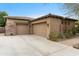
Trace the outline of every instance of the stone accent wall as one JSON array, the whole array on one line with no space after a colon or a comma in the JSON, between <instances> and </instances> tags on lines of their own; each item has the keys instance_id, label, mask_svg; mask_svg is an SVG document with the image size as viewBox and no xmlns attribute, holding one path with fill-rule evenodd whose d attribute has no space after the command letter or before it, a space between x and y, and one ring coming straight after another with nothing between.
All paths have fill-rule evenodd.
<instances>
[{"instance_id":1,"label":"stone accent wall","mask_svg":"<svg viewBox=\"0 0 79 59\"><path fill-rule=\"evenodd\" d=\"M8 18L6 23L5 30L5 35L16 35L16 24L13 20L9 19Z\"/></svg>"},{"instance_id":2,"label":"stone accent wall","mask_svg":"<svg viewBox=\"0 0 79 59\"><path fill-rule=\"evenodd\" d=\"M0 33L5 33L5 28L4 27L0 27Z\"/></svg>"}]
</instances>

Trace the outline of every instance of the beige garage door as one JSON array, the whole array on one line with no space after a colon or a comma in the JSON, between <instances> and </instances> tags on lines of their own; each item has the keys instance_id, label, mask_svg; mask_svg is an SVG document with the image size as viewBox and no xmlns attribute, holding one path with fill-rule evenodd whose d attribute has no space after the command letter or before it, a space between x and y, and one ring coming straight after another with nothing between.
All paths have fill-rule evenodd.
<instances>
[{"instance_id":1,"label":"beige garage door","mask_svg":"<svg viewBox=\"0 0 79 59\"><path fill-rule=\"evenodd\" d=\"M41 23L37 24L33 24L33 34L42 36L46 37L47 35L47 24L45 23Z\"/></svg>"},{"instance_id":2,"label":"beige garage door","mask_svg":"<svg viewBox=\"0 0 79 59\"><path fill-rule=\"evenodd\" d=\"M16 27L16 33L19 35L28 34L29 32L29 28L27 24L17 24Z\"/></svg>"}]
</instances>

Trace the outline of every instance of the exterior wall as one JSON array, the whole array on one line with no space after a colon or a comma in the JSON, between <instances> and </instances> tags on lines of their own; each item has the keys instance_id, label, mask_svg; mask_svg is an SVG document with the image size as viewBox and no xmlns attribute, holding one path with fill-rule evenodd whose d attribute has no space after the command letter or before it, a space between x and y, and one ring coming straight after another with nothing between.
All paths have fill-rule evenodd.
<instances>
[{"instance_id":1,"label":"exterior wall","mask_svg":"<svg viewBox=\"0 0 79 59\"><path fill-rule=\"evenodd\" d=\"M70 27L71 29L75 27L75 22L73 21L70 22Z\"/></svg>"},{"instance_id":2,"label":"exterior wall","mask_svg":"<svg viewBox=\"0 0 79 59\"><path fill-rule=\"evenodd\" d=\"M70 21L65 20L61 20L61 31L63 32L67 29L69 28L68 21L70 24Z\"/></svg>"},{"instance_id":3,"label":"exterior wall","mask_svg":"<svg viewBox=\"0 0 79 59\"><path fill-rule=\"evenodd\" d=\"M50 18L50 32L60 32L61 28L61 20L57 18Z\"/></svg>"},{"instance_id":4,"label":"exterior wall","mask_svg":"<svg viewBox=\"0 0 79 59\"><path fill-rule=\"evenodd\" d=\"M75 26L75 21L70 21L72 20L68 21L70 20L63 20L63 25L61 22L62 28L63 33L65 30L74 28ZM62 20L61 21L62 23Z\"/></svg>"},{"instance_id":5,"label":"exterior wall","mask_svg":"<svg viewBox=\"0 0 79 59\"><path fill-rule=\"evenodd\" d=\"M50 29L50 32L63 32L67 29L71 29L75 27L75 21L69 20L63 20L64 23L62 25L62 19L54 18L50 18L50 27L49 25ZM65 24L65 22L66 22L66 23Z\"/></svg>"},{"instance_id":6,"label":"exterior wall","mask_svg":"<svg viewBox=\"0 0 79 59\"><path fill-rule=\"evenodd\" d=\"M15 35L20 33L20 34L34 34L37 33L38 35L44 36L46 37L49 38L49 34L50 34L50 32L63 32L64 30L66 30L66 29L70 29L75 27L75 21L70 21L70 20L63 20L64 21L64 23L62 24L62 19L59 19L59 18L47 17L47 18L42 18L42 19L39 19L35 21L29 22L29 21L23 21L23 20L12 20L12 19L7 19L6 26L5 26L5 35ZM68 21L70 24L68 24ZM67 23L65 24L65 22ZM34 31L36 32L34 33ZM35 31L36 30L36 31ZM18 32L18 33L17 33Z\"/></svg>"}]
</instances>

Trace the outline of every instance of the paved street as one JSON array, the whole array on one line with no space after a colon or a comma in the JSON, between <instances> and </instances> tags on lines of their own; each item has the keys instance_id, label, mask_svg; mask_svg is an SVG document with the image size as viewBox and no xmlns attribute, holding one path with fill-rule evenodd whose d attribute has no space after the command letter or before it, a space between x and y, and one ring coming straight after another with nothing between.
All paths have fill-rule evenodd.
<instances>
[{"instance_id":1,"label":"paved street","mask_svg":"<svg viewBox=\"0 0 79 59\"><path fill-rule=\"evenodd\" d=\"M79 55L79 50L73 48L69 46L68 46L58 43L50 41L43 37L32 35L18 35L16 36L0 36L0 56L3 56L1 55L6 56L53 56L54 54L54 56L69 55Z\"/></svg>"}]
</instances>

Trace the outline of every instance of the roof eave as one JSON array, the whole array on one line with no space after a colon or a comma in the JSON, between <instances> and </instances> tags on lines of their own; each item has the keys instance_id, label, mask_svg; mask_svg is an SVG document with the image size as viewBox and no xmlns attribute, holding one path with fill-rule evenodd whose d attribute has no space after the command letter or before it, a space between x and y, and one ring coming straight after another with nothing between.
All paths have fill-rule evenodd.
<instances>
[{"instance_id":1,"label":"roof eave","mask_svg":"<svg viewBox=\"0 0 79 59\"><path fill-rule=\"evenodd\" d=\"M42 16L31 21L34 21L45 18L50 17L57 18L61 19L66 20L78 21L77 19L68 18L66 17L60 16L50 14L43 16Z\"/></svg>"},{"instance_id":2,"label":"roof eave","mask_svg":"<svg viewBox=\"0 0 79 59\"><path fill-rule=\"evenodd\" d=\"M4 16L5 20L7 17L7 19L18 20L30 21L30 19L26 19L20 18L11 18L7 16Z\"/></svg>"}]
</instances>

